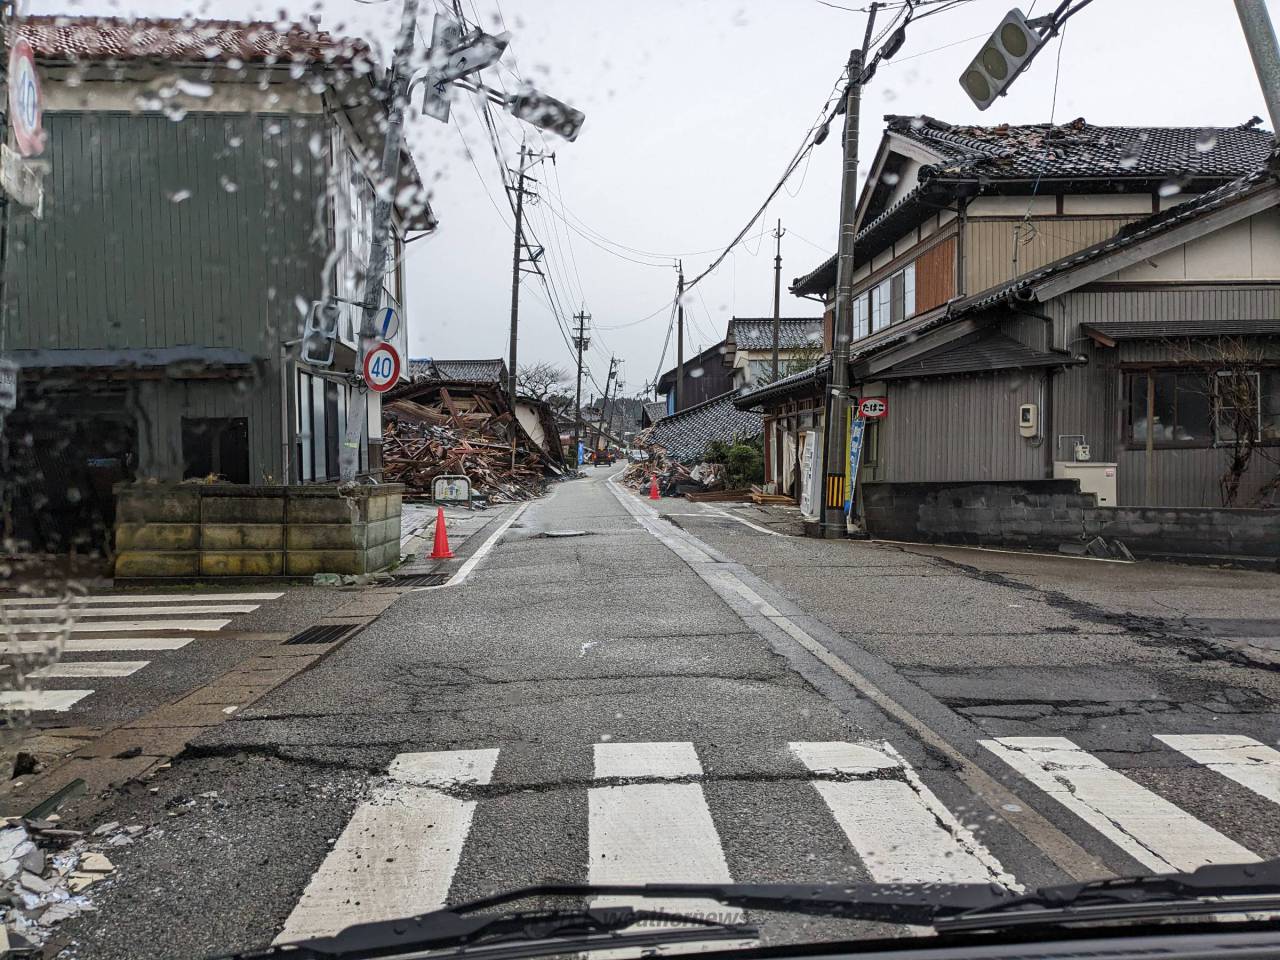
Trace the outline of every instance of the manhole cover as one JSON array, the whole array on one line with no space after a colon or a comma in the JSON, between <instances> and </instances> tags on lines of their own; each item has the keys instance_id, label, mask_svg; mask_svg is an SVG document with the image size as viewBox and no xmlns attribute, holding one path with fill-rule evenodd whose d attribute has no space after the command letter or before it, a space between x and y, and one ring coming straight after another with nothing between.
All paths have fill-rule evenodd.
<instances>
[{"instance_id":1,"label":"manhole cover","mask_svg":"<svg viewBox=\"0 0 1280 960\"><path fill-rule=\"evenodd\" d=\"M546 531L544 535L549 538L557 538L578 537L587 535L587 531L579 530L556 530L554 531Z\"/></svg>"}]
</instances>

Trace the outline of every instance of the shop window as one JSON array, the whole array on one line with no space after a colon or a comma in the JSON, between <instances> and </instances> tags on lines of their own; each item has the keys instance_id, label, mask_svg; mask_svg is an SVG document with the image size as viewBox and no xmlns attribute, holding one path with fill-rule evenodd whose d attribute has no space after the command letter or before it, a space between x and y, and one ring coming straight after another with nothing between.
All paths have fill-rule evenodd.
<instances>
[{"instance_id":1,"label":"shop window","mask_svg":"<svg viewBox=\"0 0 1280 960\"><path fill-rule=\"evenodd\" d=\"M214 476L233 483L249 484L248 418L191 418L183 417L181 421L184 478L200 478Z\"/></svg>"}]
</instances>

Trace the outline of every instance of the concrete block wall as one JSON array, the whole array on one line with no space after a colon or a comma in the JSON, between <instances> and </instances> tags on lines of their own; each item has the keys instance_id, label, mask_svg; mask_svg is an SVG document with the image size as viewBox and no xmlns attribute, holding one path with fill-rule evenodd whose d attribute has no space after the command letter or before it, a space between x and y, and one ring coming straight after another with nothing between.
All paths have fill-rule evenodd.
<instances>
[{"instance_id":1,"label":"concrete block wall","mask_svg":"<svg viewBox=\"0 0 1280 960\"><path fill-rule=\"evenodd\" d=\"M1242 558L1280 561L1280 511L1242 508L1098 507L1094 495L1081 493L1076 480L1043 480L990 483L864 483L863 500L870 534L879 539L1056 550L1063 543L1086 542L1098 536L1121 540L1135 556L1186 558Z\"/></svg>"},{"instance_id":2,"label":"concrete block wall","mask_svg":"<svg viewBox=\"0 0 1280 960\"><path fill-rule=\"evenodd\" d=\"M134 484L117 486L116 578L308 577L318 572L352 574L373 572L393 565L399 557L400 521L403 487L395 484L360 486L339 491L336 484L292 487L219 484Z\"/></svg>"}]
</instances>

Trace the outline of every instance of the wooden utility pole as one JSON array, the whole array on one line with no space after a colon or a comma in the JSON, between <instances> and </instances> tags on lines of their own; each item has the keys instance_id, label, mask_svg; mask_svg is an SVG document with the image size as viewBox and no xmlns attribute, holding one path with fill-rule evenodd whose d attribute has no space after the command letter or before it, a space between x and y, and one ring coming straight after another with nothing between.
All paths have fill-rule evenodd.
<instances>
[{"instance_id":1,"label":"wooden utility pole","mask_svg":"<svg viewBox=\"0 0 1280 960\"><path fill-rule=\"evenodd\" d=\"M581 405L581 396L583 365L583 352L589 345L589 337L586 331L586 324L590 319L590 315L582 311L573 318L579 322L573 340L576 348L577 364L577 378L575 396L575 411L573 441L573 456L575 467L579 466L579 452L581 448L581 430L582 426Z\"/></svg>"},{"instance_id":2,"label":"wooden utility pole","mask_svg":"<svg viewBox=\"0 0 1280 960\"><path fill-rule=\"evenodd\" d=\"M821 498L821 535L825 538L840 538L847 535L847 520L844 509L846 498L846 423L849 405L848 372L849 345L852 332L852 299L858 172L858 141L863 70L879 3L870 4L863 48L850 51L848 66L848 81L845 93L845 121L843 135L843 169L841 189L836 308L833 335L832 366L829 384Z\"/></svg>"},{"instance_id":3,"label":"wooden utility pole","mask_svg":"<svg viewBox=\"0 0 1280 960\"><path fill-rule=\"evenodd\" d=\"M772 379L776 382L779 378L780 302L781 267L782 263L780 242L784 232L779 218L774 234L776 245L773 311L772 350Z\"/></svg>"},{"instance_id":4,"label":"wooden utility pole","mask_svg":"<svg viewBox=\"0 0 1280 960\"><path fill-rule=\"evenodd\" d=\"M684 315L683 302L684 280L682 261L678 261L677 306L677 361L675 383L675 397L674 412L680 412L683 408L684 391L683 387L684 375Z\"/></svg>"},{"instance_id":5,"label":"wooden utility pole","mask_svg":"<svg viewBox=\"0 0 1280 960\"><path fill-rule=\"evenodd\" d=\"M610 387L615 379L617 372L617 358L611 356L609 371L604 389L596 435L593 445L593 450L599 449L601 436L602 438L605 422L605 412L607 408Z\"/></svg>"}]
</instances>

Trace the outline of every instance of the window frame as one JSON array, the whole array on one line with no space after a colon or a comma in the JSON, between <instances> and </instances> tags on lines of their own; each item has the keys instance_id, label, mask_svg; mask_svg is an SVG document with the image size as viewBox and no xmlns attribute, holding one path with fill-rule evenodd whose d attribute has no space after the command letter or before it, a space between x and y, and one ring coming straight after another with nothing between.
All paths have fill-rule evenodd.
<instances>
[{"instance_id":1,"label":"window frame","mask_svg":"<svg viewBox=\"0 0 1280 960\"><path fill-rule=\"evenodd\" d=\"M1165 374L1199 375L1205 378L1209 408L1210 437L1191 441L1158 440L1152 441L1152 449L1214 449L1233 446L1235 440L1222 438L1220 430L1220 416L1222 409L1218 387L1220 377L1244 372L1255 377L1258 384L1257 392L1258 446L1280 446L1280 434L1273 438L1263 438L1264 399L1263 388L1268 376L1280 385L1280 365L1264 364L1246 371L1224 370L1212 363L1173 364L1151 363L1142 365L1126 365L1120 369L1122 398L1121 444L1125 449L1140 451L1148 448L1146 439L1134 439L1132 414L1133 408L1132 385L1140 380L1146 384L1154 375ZM1269 415L1280 418L1280 402L1275 412ZM1280 388L1276 397L1280 401Z\"/></svg>"}]
</instances>

